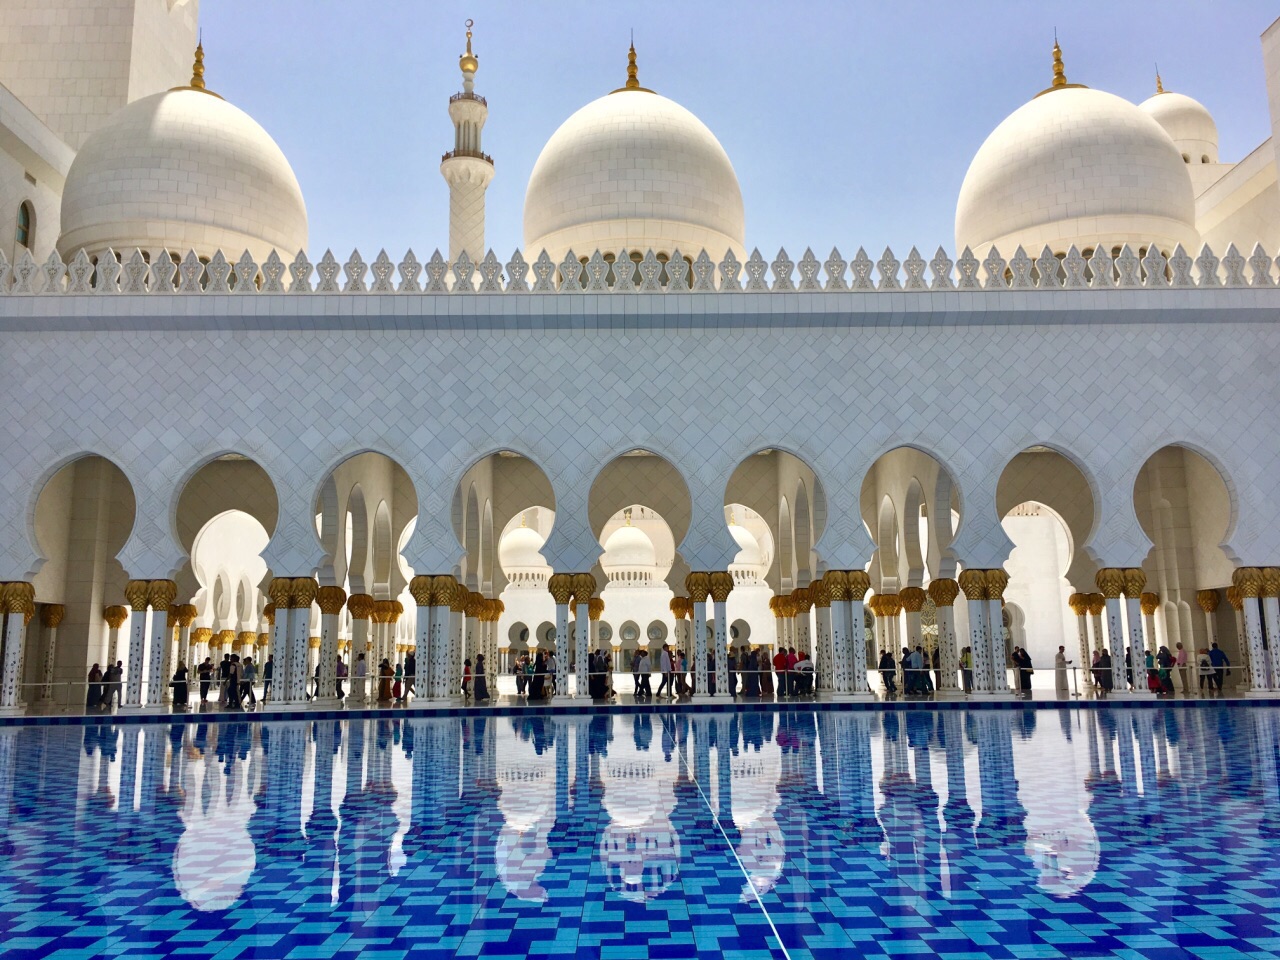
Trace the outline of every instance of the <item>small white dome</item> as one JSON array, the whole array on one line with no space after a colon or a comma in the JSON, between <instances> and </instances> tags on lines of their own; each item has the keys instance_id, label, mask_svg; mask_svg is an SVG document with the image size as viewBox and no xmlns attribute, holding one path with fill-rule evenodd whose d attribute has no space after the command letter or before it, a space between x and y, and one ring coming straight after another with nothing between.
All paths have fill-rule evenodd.
<instances>
[{"instance_id":1,"label":"small white dome","mask_svg":"<svg viewBox=\"0 0 1280 960\"><path fill-rule=\"evenodd\" d=\"M1217 127L1212 115L1201 103L1183 94L1165 91L1158 93L1140 104L1140 108L1159 123L1173 140L1180 151L1186 164L1219 163Z\"/></svg>"},{"instance_id":2,"label":"small white dome","mask_svg":"<svg viewBox=\"0 0 1280 960\"><path fill-rule=\"evenodd\" d=\"M739 183L726 152L711 131L691 112L668 98L643 90L622 90L598 99L575 112L550 138L536 161L527 189L524 208L525 254L532 258L544 248L556 263L571 249L580 257L589 257L596 249L606 252L622 250L671 254L677 249L693 258L704 248L717 260L731 247L740 257L744 249L744 209Z\"/></svg>"},{"instance_id":3,"label":"small white dome","mask_svg":"<svg viewBox=\"0 0 1280 960\"><path fill-rule=\"evenodd\" d=\"M262 127L240 109L212 94L186 87L151 95L124 106L87 138L70 167L63 191L59 251L66 260L82 248L95 257L110 247L123 257L136 248L154 255L164 249L180 255L193 248L200 256L210 256L219 248L233 262L246 248L260 264L274 248L286 259L306 247L308 230L306 209L299 184L283 152Z\"/></svg>"},{"instance_id":4,"label":"small white dome","mask_svg":"<svg viewBox=\"0 0 1280 960\"><path fill-rule=\"evenodd\" d=\"M1085 88L1061 88L1040 95L1010 115L984 142L971 164L961 189L956 214L956 249L968 246L981 259L994 243L1006 258L1020 245L1034 258L1047 245L1056 253L1065 252L1073 243L1083 251L1102 243L1110 247L1128 243L1136 250L1153 242L1168 250L1181 242L1188 251L1198 247L1192 182L1178 150L1165 130L1144 111L1118 96Z\"/></svg>"},{"instance_id":5,"label":"small white dome","mask_svg":"<svg viewBox=\"0 0 1280 960\"><path fill-rule=\"evenodd\" d=\"M527 527L518 527L504 536L499 545L499 562L504 571L508 573L518 570L546 567L546 563L540 552L545 542L544 538L534 529Z\"/></svg>"},{"instance_id":6,"label":"small white dome","mask_svg":"<svg viewBox=\"0 0 1280 960\"><path fill-rule=\"evenodd\" d=\"M656 565L656 551L650 538L642 531L634 526L624 525L615 530L604 543L605 553L601 560L602 567L607 569L618 568L650 568Z\"/></svg>"}]
</instances>

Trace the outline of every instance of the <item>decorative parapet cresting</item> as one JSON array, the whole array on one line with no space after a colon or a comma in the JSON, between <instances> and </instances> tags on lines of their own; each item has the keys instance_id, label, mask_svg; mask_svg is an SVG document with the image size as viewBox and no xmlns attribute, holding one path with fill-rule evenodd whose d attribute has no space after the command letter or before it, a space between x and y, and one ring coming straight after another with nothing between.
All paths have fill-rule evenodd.
<instances>
[{"instance_id":1,"label":"decorative parapet cresting","mask_svg":"<svg viewBox=\"0 0 1280 960\"><path fill-rule=\"evenodd\" d=\"M1136 250L1127 244L1109 250L1102 245L1083 254L1074 245L1059 255L1046 246L1034 260L1020 245L1008 261L993 246L980 262L968 247L955 261L940 247L927 262L915 247L902 261L889 248L874 262L862 247L847 261L836 248L821 262L808 248L797 264L784 249L770 262L755 248L744 264L730 249L717 262L704 249L693 258L676 249L670 257L650 251L595 251L587 258L571 251L557 264L543 251L530 263L518 249L505 264L491 250L477 263L466 251L451 263L437 250L422 264L410 249L397 264L382 250L370 264L356 251L342 264L328 251L314 264L302 251L287 262L275 250L260 264L246 250L232 262L220 250L211 257L164 252L153 260L138 249L125 256L111 250L92 260L82 249L67 264L56 251L40 264L26 248L12 265L0 250L0 296L118 295L413 294L651 294L1093 290L1276 287L1280 264L1259 243L1247 259L1231 244L1221 259L1205 244L1194 258L1179 244L1167 255L1154 244Z\"/></svg>"}]
</instances>

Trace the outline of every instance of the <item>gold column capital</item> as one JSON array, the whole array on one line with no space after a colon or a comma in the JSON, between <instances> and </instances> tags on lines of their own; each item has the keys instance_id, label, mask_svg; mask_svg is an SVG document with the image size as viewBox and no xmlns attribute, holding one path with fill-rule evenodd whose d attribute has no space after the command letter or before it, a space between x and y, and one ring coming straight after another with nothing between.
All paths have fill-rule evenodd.
<instances>
[{"instance_id":1,"label":"gold column capital","mask_svg":"<svg viewBox=\"0 0 1280 960\"><path fill-rule=\"evenodd\" d=\"M352 594L347 601L347 608L353 620L369 620L373 613L374 603L372 596L365 594Z\"/></svg>"},{"instance_id":2,"label":"gold column capital","mask_svg":"<svg viewBox=\"0 0 1280 960\"><path fill-rule=\"evenodd\" d=\"M808 613L814 602L810 587L801 587L793 590L790 596L792 606L793 616L799 616Z\"/></svg>"},{"instance_id":3,"label":"gold column capital","mask_svg":"<svg viewBox=\"0 0 1280 960\"><path fill-rule=\"evenodd\" d=\"M1000 568L993 568L985 571L986 596L988 600L1002 600L1004 591L1008 585L1009 579L1007 572Z\"/></svg>"},{"instance_id":4,"label":"gold column capital","mask_svg":"<svg viewBox=\"0 0 1280 960\"><path fill-rule=\"evenodd\" d=\"M292 579L285 577L274 577L269 585L267 591L275 610L284 610L289 609L292 590Z\"/></svg>"},{"instance_id":5,"label":"gold column capital","mask_svg":"<svg viewBox=\"0 0 1280 960\"><path fill-rule=\"evenodd\" d=\"M64 619L65 615L65 606L61 604L41 604L40 609L41 621L43 626L48 629L56 629Z\"/></svg>"},{"instance_id":6,"label":"gold column capital","mask_svg":"<svg viewBox=\"0 0 1280 960\"><path fill-rule=\"evenodd\" d=\"M709 589L712 600L718 604L725 602L734 588L734 580L731 574L725 571L710 572Z\"/></svg>"},{"instance_id":7,"label":"gold column capital","mask_svg":"<svg viewBox=\"0 0 1280 960\"><path fill-rule=\"evenodd\" d=\"M1087 595L1082 593L1077 592L1070 595L1067 602L1071 610L1078 616L1083 616L1087 614L1088 606Z\"/></svg>"},{"instance_id":8,"label":"gold column capital","mask_svg":"<svg viewBox=\"0 0 1280 960\"><path fill-rule=\"evenodd\" d=\"M575 605L588 604L597 591L597 585L594 576L589 573L577 573L572 576L572 583L574 595L574 601Z\"/></svg>"},{"instance_id":9,"label":"gold column capital","mask_svg":"<svg viewBox=\"0 0 1280 960\"><path fill-rule=\"evenodd\" d=\"M432 577L419 575L411 579L409 586L409 592L418 606L430 606L432 591Z\"/></svg>"},{"instance_id":10,"label":"gold column capital","mask_svg":"<svg viewBox=\"0 0 1280 960\"><path fill-rule=\"evenodd\" d=\"M1095 583L1105 599L1119 599L1124 591L1125 585L1124 571L1119 568L1100 568L1095 577Z\"/></svg>"},{"instance_id":11,"label":"gold column capital","mask_svg":"<svg viewBox=\"0 0 1280 960\"><path fill-rule=\"evenodd\" d=\"M959 589L964 592L967 599L971 601L986 599L986 583L985 570L975 569L963 569L957 577Z\"/></svg>"},{"instance_id":12,"label":"gold column capital","mask_svg":"<svg viewBox=\"0 0 1280 960\"><path fill-rule=\"evenodd\" d=\"M1225 595L1228 602L1234 610L1239 611L1243 609L1243 595L1239 587L1233 585L1225 589Z\"/></svg>"},{"instance_id":13,"label":"gold column capital","mask_svg":"<svg viewBox=\"0 0 1280 960\"><path fill-rule=\"evenodd\" d=\"M959 593L959 586L954 579L940 578L931 581L928 592L936 607L945 607L952 606Z\"/></svg>"},{"instance_id":14,"label":"gold column capital","mask_svg":"<svg viewBox=\"0 0 1280 960\"><path fill-rule=\"evenodd\" d=\"M1261 569L1254 567L1242 567L1234 571L1233 578L1233 585L1240 591L1240 595L1244 598L1258 598L1261 594L1263 583L1263 575Z\"/></svg>"},{"instance_id":15,"label":"gold column capital","mask_svg":"<svg viewBox=\"0 0 1280 960\"><path fill-rule=\"evenodd\" d=\"M213 635L212 628L202 627L195 629L192 633L192 639L193 643L209 643Z\"/></svg>"},{"instance_id":16,"label":"gold column capital","mask_svg":"<svg viewBox=\"0 0 1280 960\"><path fill-rule=\"evenodd\" d=\"M1139 568L1126 568L1123 572L1125 597L1132 599L1140 599L1146 585L1146 574Z\"/></svg>"},{"instance_id":17,"label":"gold column capital","mask_svg":"<svg viewBox=\"0 0 1280 960\"><path fill-rule=\"evenodd\" d=\"M126 601L134 612L145 612L148 606L149 600L150 585L148 581L142 580L129 580L124 591Z\"/></svg>"},{"instance_id":18,"label":"gold column capital","mask_svg":"<svg viewBox=\"0 0 1280 960\"><path fill-rule=\"evenodd\" d=\"M863 600L870 589L870 577L868 573L862 570L847 571L850 595L847 599L858 600Z\"/></svg>"},{"instance_id":19,"label":"gold column capital","mask_svg":"<svg viewBox=\"0 0 1280 960\"><path fill-rule=\"evenodd\" d=\"M1158 594L1149 592L1145 592L1140 595L1141 613L1148 616L1154 614L1160 605L1160 599Z\"/></svg>"},{"instance_id":20,"label":"gold column capital","mask_svg":"<svg viewBox=\"0 0 1280 960\"><path fill-rule=\"evenodd\" d=\"M569 574L554 574L548 578L548 589L557 605L564 605L568 604L573 594L573 577Z\"/></svg>"},{"instance_id":21,"label":"gold column capital","mask_svg":"<svg viewBox=\"0 0 1280 960\"><path fill-rule=\"evenodd\" d=\"M318 589L317 581L311 577L299 577L292 580L291 599L291 606L296 609L309 609L315 599Z\"/></svg>"},{"instance_id":22,"label":"gold column capital","mask_svg":"<svg viewBox=\"0 0 1280 960\"><path fill-rule=\"evenodd\" d=\"M1267 567L1262 569L1263 583L1262 592L1262 596L1267 597L1276 597L1280 596L1280 567Z\"/></svg>"},{"instance_id":23,"label":"gold column capital","mask_svg":"<svg viewBox=\"0 0 1280 960\"><path fill-rule=\"evenodd\" d=\"M841 570L828 570L822 578L830 602L848 599L849 585L848 573Z\"/></svg>"},{"instance_id":24,"label":"gold column capital","mask_svg":"<svg viewBox=\"0 0 1280 960\"><path fill-rule=\"evenodd\" d=\"M1196 598L1197 603L1204 613L1212 613L1216 611L1220 602L1220 597L1217 590L1209 589L1196 591Z\"/></svg>"},{"instance_id":25,"label":"gold column capital","mask_svg":"<svg viewBox=\"0 0 1280 960\"><path fill-rule=\"evenodd\" d=\"M1094 616L1101 614L1105 608L1105 596L1100 593L1090 593L1085 595L1088 613Z\"/></svg>"},{"instance_id":26,"label":"gold column capital","mask_svg":"<svg viewBox=\"0 0 1280 960\"><path fill-rule=\"evenodd\" d=\"M694 603L705 602L710 592L710 574L706 572L693 572L686 577L685 584L689 594L690 601Z\"/></svg>"},{"instance_id":27,"label":"gold column capital","mask_svg":"<svg viewBox=\"0 0 1280 960\"><path fill-rule=\"evenodd\" d=\"M601 598L591 598L589 602L589 619L592 621L599 621L605 609L605 601Z\"/></svg>"},{"instance_id":28,"label":"gold column capital","mask_svg":"<svg viewBox=\"0 0 1280 960\"><path fill-rule=\"evenodd\" d=\"M149 582L147 594L148 603L154 611L167 613L177 594L176 584L171 580L154 580Z\"/></svg>"},{"instance_id":29,"label":"gold column capital","mask_svg":"<svg viewBox=\"0 0 1280 960\"><path fill-rule=\"evenodd\" d=\"M274 626L276 615L276 607L274 603L265 604L262 612L262 616L270 626Z\"/></svg>"},{"instance_id":30,"label":"gold column capital","mask_svg":"<svg viewBox=\"0 0 1280 960\"><path fill-rule=\"evenodd\" d=\"M682 620L687 618L691 615L692 609L692 602L690 598L681 596L677 596L672 598L669 604L669 608L677 620Z\"/></svg>"},{"instance_id":31,"label":"gold column capital","mask_svg":"<svg viewBox=\"0 0 1280 960\"><path fill-rule=\"evenodd\" d=\"M900 590L899 597L904 609L910 613L916 613L920 612L928 595L922 588L916 587L907 587Z\"/></svg>"},{"instance_id":32,"label":"gold column capital","mask_svg":"<svg viewBox=\"0 0 1280 960\"><path fill-rule=\"evenodd\" d=\"M129 616L129 612L128 608L122 605L112 605L104 608L103 615L104 619L108 624L111 629L118 629L122 626Z\"/></svg>"},{"instance_id":33,"label":"gold column capital","mask_svg":"<svg viewBox=\"0 0 1280 960\"><path fill-rule=\"evenodd\" d=\"M335 615L340 613L347 600L345 591L339 586L322 586L317 590L316 599L323 615Z\"/></svg>"}]
</instances>

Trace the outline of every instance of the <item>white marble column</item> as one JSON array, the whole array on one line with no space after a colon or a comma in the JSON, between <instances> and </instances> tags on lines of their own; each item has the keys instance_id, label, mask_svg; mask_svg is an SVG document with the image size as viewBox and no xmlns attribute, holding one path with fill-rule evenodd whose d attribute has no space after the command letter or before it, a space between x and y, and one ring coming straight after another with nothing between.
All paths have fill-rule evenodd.
<instances>
[{"instance_id":1,"label":"white marble column","mask_svg":"<svg viewBox=\"0 0 1280 960\"><path fill-rule=\"evenodd\" d=\"M170 580L156 580L149 582L148 599L152 609L147 686L146 706L151 709L160 709L163 705L165 691L167 687L163 673L165 653L169 645L172 631L169 626L169 609L176 596L176 584Z\"/></svg>"},{"instance_id":2,"label":"white marble column","mask_svg":"<svg viewBox=\"0 0 1280 960\"><path fill-rule=\"evenodd\" d=\"M304 704L307 685L307 671L310 634L311 608L318 591L318 583L311 577L293 578L290 626L289 695L291 702Z\"/></svg>"},{"instance_id":3,"label":"white marble column","mask_svg":"<svg viewBox=\"0 0 1280 960\"><path fill-rule=\"evenodd\" d=\"M1158 594L1146 592L1141 595L1142 630L1145 643L1145 649L1153 654L1158 654L1159 648L1157 629L1154 615L1159 608L1160 602ZM1171 640L1169 644L1171 654L1175 648L1175 641Z\"/></svg>"},{"instance_id":4,"label":"white marble column","mask_svg":"<svg viewBox=\"0 0 1280 960\"><path fill-rule=\"evenodd\" d=\"M431 618L432 578L428 576L416 576L410 582L409 589L417 607L416 614L414 640L414 651L417 668L415 679L415 686L419 696L430 697L430 681L431 673L430 658L432 650L431 645ZM406 670L405 688L407 692L408 679Z\"/></svg>"},{"instance_id":5,"label":"white marble column","mask_svg":"<svg viewBox=\"0 0 1280 960\"><path fill-rule=\"evenodd\" d=\"M988 610L987 627L991 651L990 658L991 665L992 691L999 694L1009 693L1011 689L1008 666L1008 647L1005 635L1003 612L1003 594L1008 582L1008 574L1001 568L987 569L985 576Z\"/></svg>"},{"instance_id":6,"label":"white marble column","mask_svg":"<svg viewBox=\"0 0 1280 960\"><path fill-rule=\"evenodd\" d=\"M548 581L548 588L552 595L556 608L556 639L555 656L557 667L555 694L560 695L567 693L569 654L568 621L569 617L569 605L573 595L573 574L553 574Z\"/></svg>"},{"instance_id":7,"label":"white marble column","mask_svg":"<svg viewBox=\"0 0 1280 960\"><path fill-rule=\"evenodd\" d=\"M958 577L958 586L965 594L968 604L970 632L969 639L973 693L989 694L994 691L990 658L991 648L987 631L988 608L986 598L986 584L985 571L979 569L963 570Z\"/></svg>"},{"instance_id":8,"label":"white marble column","mask_svg":"<svg viewBox=\"0 0 1280 960\"><path fill-rule=\"evenodd\" d=\"M319 701L332 704L337 701L337 664L340 614L346 603L347 597L345 591L339 586L323 586L317 590L317 601L321 611L321 645L319 653L320 675Z\"/></svg>"},{"instance_id":9,"label":"white marble column","mask_svg":"<svg viewBox=\"0 0 1280 960\"><path fill-rule=\"evenodd\" d=\"M1116 568L1103 568L1098 571L1095 580L1104 598L1106 622L1104 635L1107 639L1107 646L1111 653L1112 663L1113 691L1120 694L1128 689L1125 656L1125 638L1121 612L1121 596L1124 586L1123 570Z\"/></svg>"},{"instance_id":10,"label":"white marble column","mask_svg":"<svg viewBox=\"0 0 1280 960\"><path fill-rule=\"evenodd\" d=\"M1124 569L1125 589L1125 612L1128 629L1128 644L1131 652L1134 674L1135 694L1143 697L1154 696L1147 683L1146 661L1145 657L1146 649L1142 626L1142 591L1145 586L1146 578L1142 570L1137 568Z\"/></svg>"},{"instance_id":11,"label":"white marble column","mask_svg":"<svg viewBox=\"0 0 1280 960\"><path fill-rule=\"evenodd\" d=\"M117 661L122 659L120 645L120 629L129 618L129 609L122 605L113 605L104 607L103 616L108 625L108 639L106 661L103 665L103 669L109 665L114 665Z\"/></svg>"},{"instance_id":12,"label":"white marble column","mask_svg":"<svg viewBox=\"0 0 1280 960\"><path fill-rule=\"evenodd\" d=\"M21 694L21 666L28 625L35 612L33 584L22 582L10 582L0 587L0 599L5 615L3 659L0 663L0 713L16 714L23 712L24 706Z\"/></svg>"},{"instance_id":13,"label":"white marble column","mask_svg":"<svg viewBox=\"0 0 1280 960\"><path fill-rule=\"evenodd\" d=\"M1244 639L1248 649L1250 668L1249 695L1264 694L1272 690L1268 675L1268 656L1263 644L1261 613L1259 600L1263 584L1263 575L1259 568L1246 567L1237 569L1233 577L1233 584L1239 591L1242 604Z\"/></svg>"},{"instance_id":14,"label":"white marble column","mask_svg":"<svg viewBox=\"0 0 1280 960\"><path fill-rule=\"evenodd\" d=\"M1273 689L1280 688L1280 568L1274 567L1262 568L1263 581L1262 598L1262 612L1266 629L1272 684Z\"/></svg>"},{"instance_id":15,"label":"white marble column","mask_svg":"<svg viewBox=\"0 0 1280 960\"><path fill-rule=\"evenodd\" d=\"M714 650L715 696L728 698L729 692L728 664L729 628L727 617L727 599L734 587L734 579L728 571L717 571L710 575L709 589L715 606Z\"/></svg>"},{"instance_id":16,"label":"white marble column","mask_svg":"<svg viewBox=\"0 0 1280 960\"><path fill-rule=\"evenodd\" d=\"M870 579L868 574L861 570L847 571L849 590L847 605L847 626L851 658L850 662L852 693L855 697L868 698L873 696L868 683L868 670L864 603L866 593L870 587Z\"/></svg>"},{"instance_id":17,"label":"white marble column","mask_svg":"<svg viewBox=\"0 0 1280 960\"><path fill-rule=\"evenodd\" d=\"M954 620L954 602L959 593L959 586L954 579L941 578L931 581L928 592L935 604L938 634L940 684L937 692L945 698L955 698L959 693L959 653L956 640Z\"/></svg>"},{"instance_id":18,"label":"white marble column","mask_svg":"<svg viewBox=\"0 0 1280 960\"><path fill-rule=\"evenodd\" d=\"M125 699L122 706L136 708L141 706L142 685L145 667L144 659L147 631L147 616L149 588L149 581L133 580L126 585L125 595L131 609L130 626L130 639L126 672Z\"/></svg>"},{"instance_id":19,"label":"white marble column","mask_svg":"<svg viewBox=\"0 0 1280 960\"><path fill-rule=\"evenodd\" d=\"M192 645L192 625L197 614L196 606L190 604L179 605L177 616L178 632L177 644L179 661L187 667L190 676L188 681L190 685L190 677L195 675L195 665L192 659L193 652Z\"/></svg>"},{"instance_id":20,"label":"white marble column","mask_svg":"<svg viewBox=\"0 0 1280 960\"><path fill-rule=\"evenodd\" d=\"M451 575L432 576L428 627L427 631L428 643L422 648L428 656L424 661L427 674L425 690L433 701L447 700L452 694L450 686L448 630L450 613L449 600L458 585Z\"/></svg>"},{"instance_id":21,"label":"white marble column","mask_svg":"<svg viewBox=\"0 0 1280 960\"><path fill-rule=\"evenodd\" d=\"M1078 663L1082 672L1081 683L1091 685L1093 680L1090 668L1091 662L1091 653L1089 645L1087 595L1080 593L1072 593L1068 599L1068 603L1077 620L1077 625L1079 648L1079 658Z\"/></svg>"},{"instance_id":22,"label":"white marble column","mask_svg":"<svg viewBox=\"0 0 1280 960\"><path fill-rule=\"evenodd\" d=\"M688 656L693 660L694 698L701 700L709 697L708 689L706 623L707 603L710 587L710 574L705 572L693 572L686 577L686 586L692 606L693 639L688 648Z\"/></svg>"},{"instance_id":23,"label":"white marble column","mask_svg":"<svg viewBox=\"0 0 1280 960\"><path fill-rule=\"evenodd\" d=\"M56 659L57 630L65 615L65 606L60 604L42 604L40 608L41 621L47 632L42 673L41 700L48 701L53 699L54 668Z\"/></svg>"},{"instance_id":24,"label":"white marble column","mask_svg":"<svg viewBox=\"0 0 1280 960\"><path fill-rule=\"evenodd\" d=\"M825 579L812 582L809 589L814 601L814 621L815 633L813 647L813 679L815 692L819 690L828 691L832 689L833 631L833 622L831 588L826 582Z\"/></svg>"},{"instance_id":25,"label":"white marble column","mask_svg":"<svg viewBox=\"0 0 1280 960\"><path fill-rule=\"evenodd\" d=\"M573 576L575 625L574 630L574 671L576 694L577 698L587 698L589 691L589 666L591 654L591 637L590 604L597 587L594 577L589 573L580 573Z\"/></svg>"}]
</instances>

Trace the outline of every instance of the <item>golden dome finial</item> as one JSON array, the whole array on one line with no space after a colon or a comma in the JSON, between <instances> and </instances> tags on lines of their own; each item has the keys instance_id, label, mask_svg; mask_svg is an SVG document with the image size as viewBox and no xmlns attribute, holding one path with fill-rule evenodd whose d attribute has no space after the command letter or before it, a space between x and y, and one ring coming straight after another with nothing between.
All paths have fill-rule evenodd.
<instances>
[{"instance_id":1,"label":"golden dome finial","mask_svg":"<svg viewBox=\"0 0 1280 960\"><path fill-rule=\"evenodd\" d=\"M1158 64L1156 64L1156 95L1166 93L1162 84L1162 79L1158 68Z\"/></svg>"},{"instance_id":2,"label":"golden dome finial","mask_svg":"<svg viewBox=\"0 0 1280 960\"><path fill-rule=\"evenodd\" d=\"M190 90L205 93L221 99L219 95L207 88L204 78L205 69L204 62L204 53L201 36L195 51L191 80L189 85L172 88L174 90Z\"/></svg>"},{"instance_id":3,"label":"golden dome finial","mask_svg":"<svg viewBox=\"0 0 1280 960\"><path fill-rule=\"evenodd\" d=\"M627 91L648 92L652 93L653 91L640 85L638 78L637 56L634 44L634 34L633 31L628 54L627 79L623 87L613 91L615 93Z\"/></svg>"},{"instance_id":4,"label":"golden dome finial","mask_svg":"<svg viewBox=\"0 0 1280 960\"><path fill-rule=\"evenodd\" d=\"M729 516L729 525L736 525L735 513L733 508L731 506Z\"/></svg>"},{"instance_id":5,"label":"golden dome finial","mask_svg":"<svg viewBox=\"0 0 1280 960\"><path fill-rule=\"evenodd\" d=\"M1067 83L1061 48L1058 42L1055 30L1055 39L1053 47L1053 78L1051 86L1054 88L1066 87Z\"/></svg>"},{"instance_id":6,"label":"golden dome finial","mask_svg":"<svg viewBox=\"0 0 1280 960\"><path fill-rule=\"evenodd\" d=\"M527 528L527 513L522 511L521 516L521 528Z\"/></svg>"},{"instance_id":7,"label":"golden dome finial","mask_svg":"<svg viewBox=\"0 0 1280 960\"><path fill-rule=\"evenodd\" d=\"M190 85L193 89L202 90L206 89L204 78L205 67L204 66L204 52L201 38L196 49L195 54L192 77Z\"/></svg>"},{"instance_id":8,"label":"golden dome finial","mask_svg":"<svg viewBox=\"0 0 1280 960\"><path fill-rule=\"evenodd\" d=\"M629 507L624 511L625 525L629 527L632 525L632 508Z\"/></svg>"},{"instance_id":9,"label":"golden dome finial","mask_svg":"<svg viewBox=\"0 0 1280 960\"><path fill-rule=\"evenodd\" d=\"M1069 83L1066 78L1062 52L1055 29L1054 36L1054 42L1052 50L1053 62L1052 70L1053 74L1051 86L1040 92L1039 96L1058 90L1084 88L1084 84Z\"/></svg>"},{"instance_id":10,"label":"golden dome finial","mask_svg":"<svg viewBox=\"0 0 1280 960\"><path fill-rule=\"evenodd\" d=\"M472 28L475 22L470 18L465 21L466 31L466 49L464 54L460 56L459 64L462 72L474 74L478 68L478 57L472 53Z\"/></svg>"}]
</instances>

